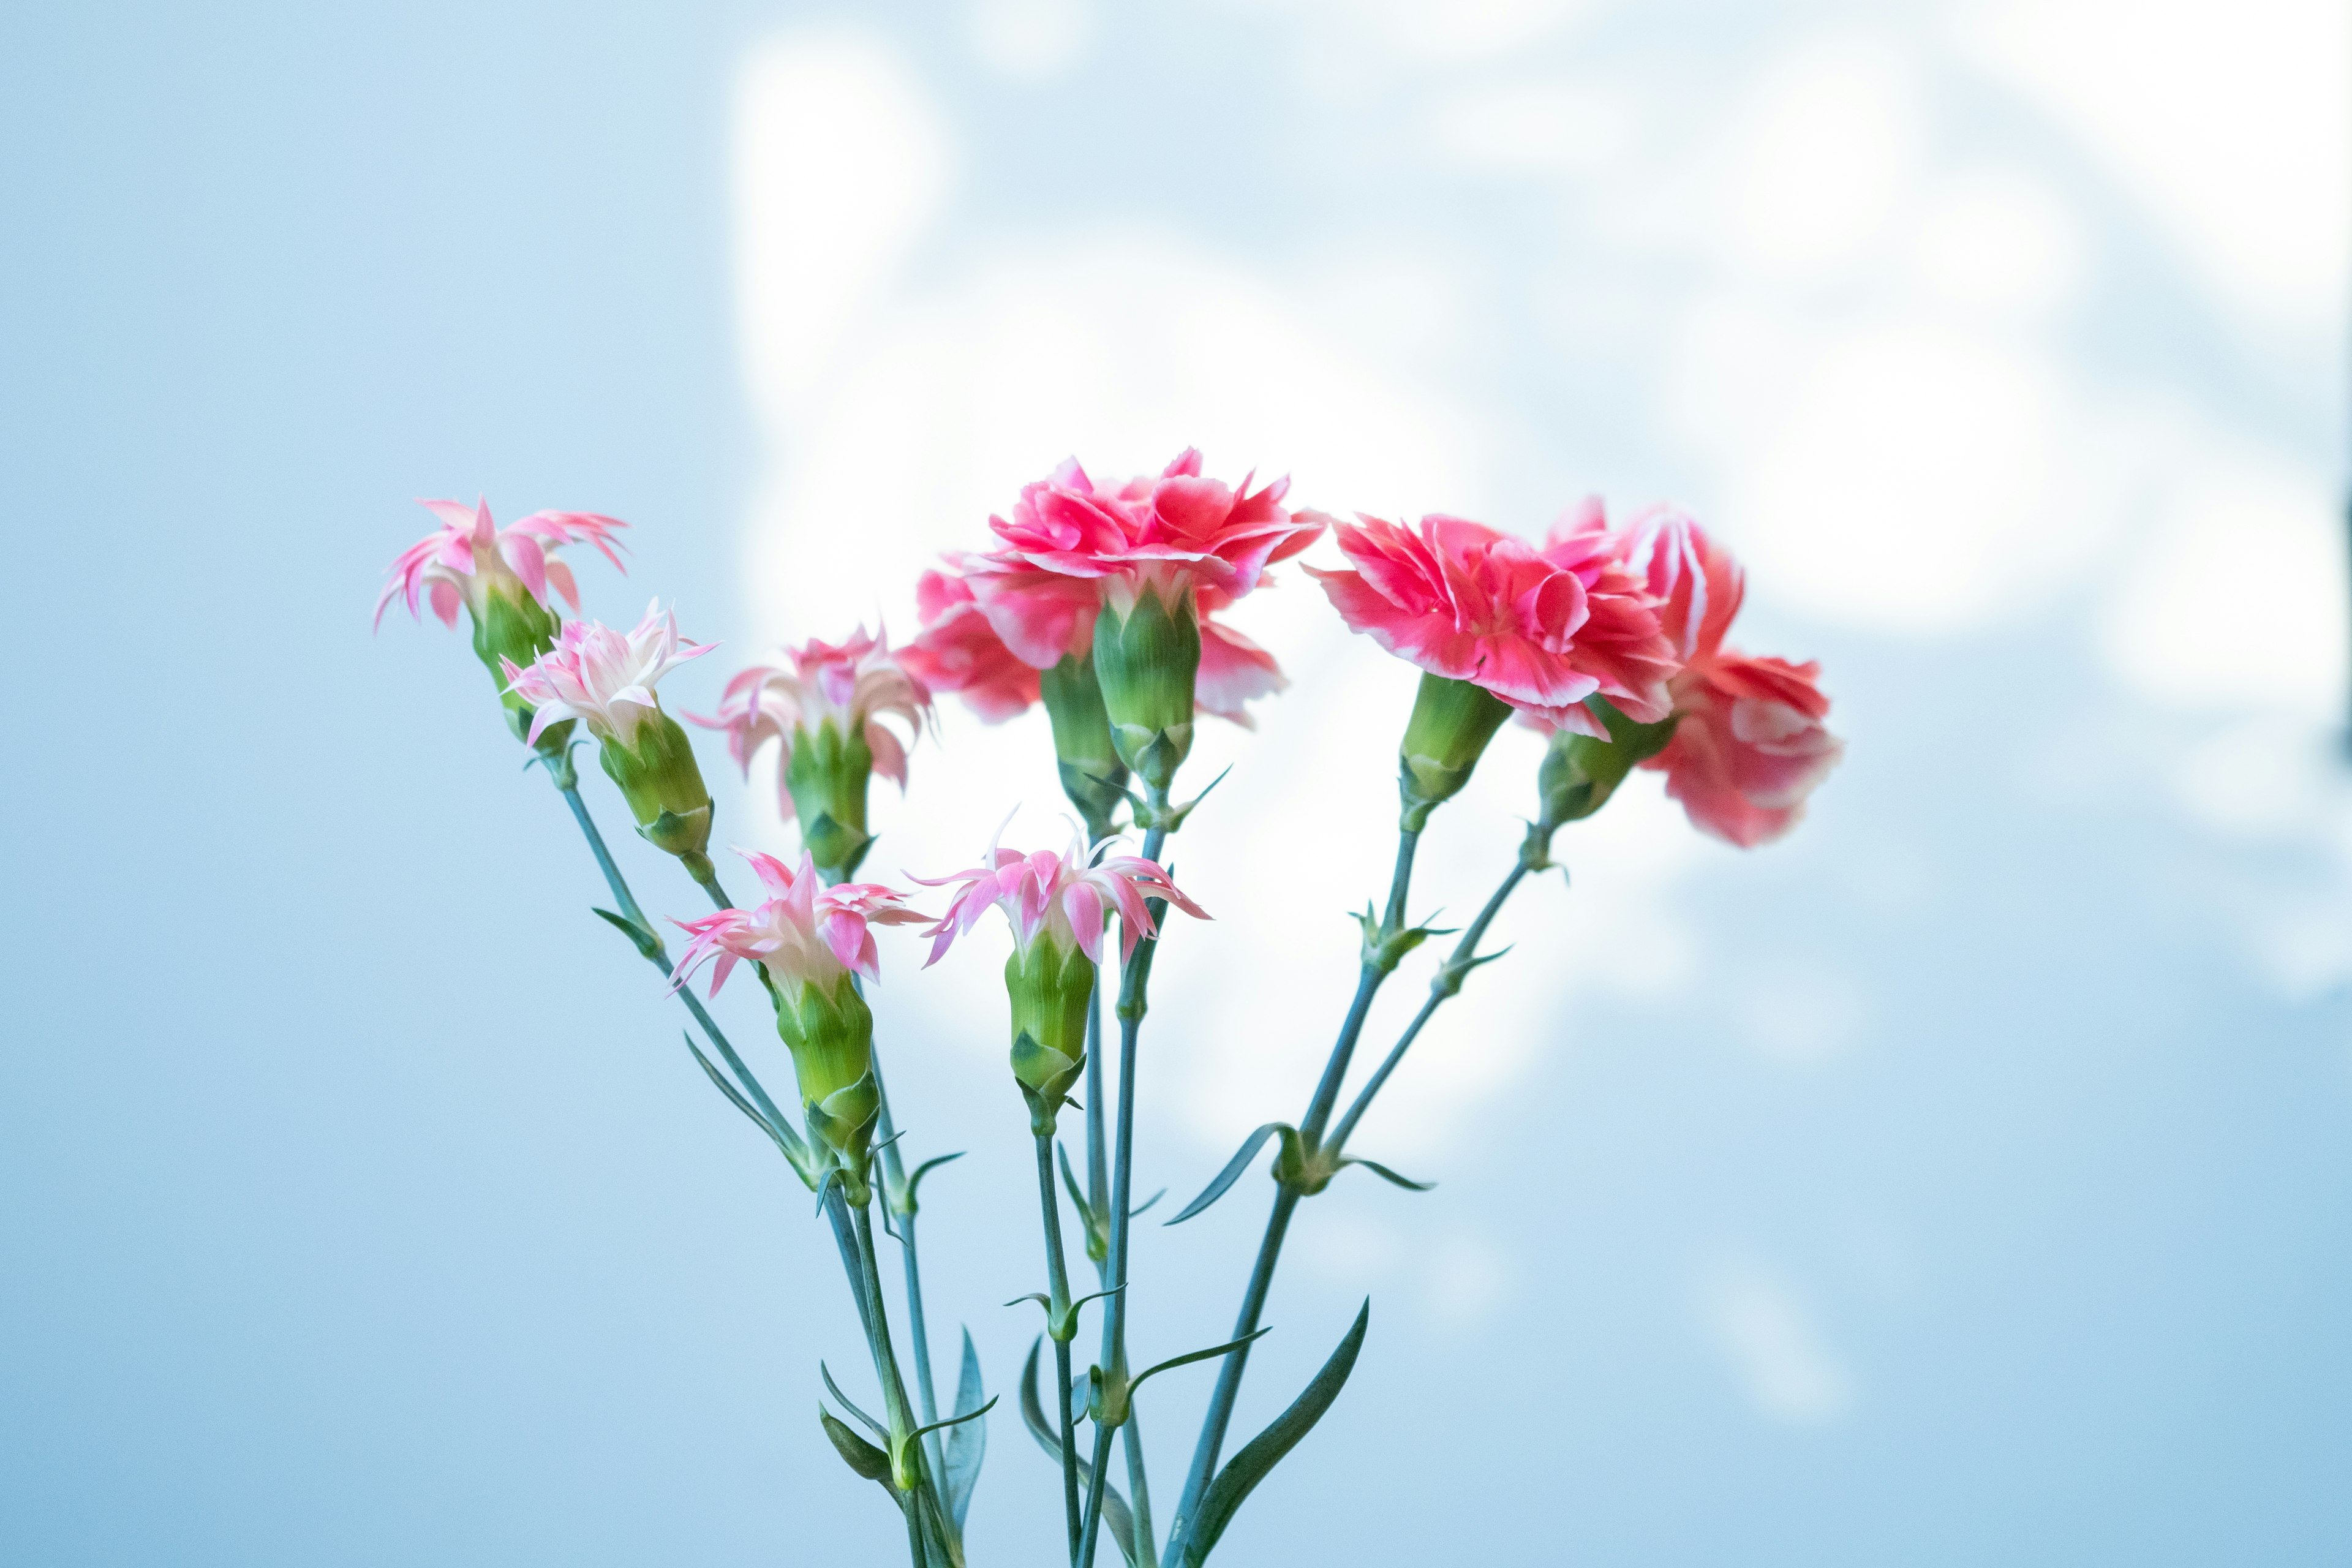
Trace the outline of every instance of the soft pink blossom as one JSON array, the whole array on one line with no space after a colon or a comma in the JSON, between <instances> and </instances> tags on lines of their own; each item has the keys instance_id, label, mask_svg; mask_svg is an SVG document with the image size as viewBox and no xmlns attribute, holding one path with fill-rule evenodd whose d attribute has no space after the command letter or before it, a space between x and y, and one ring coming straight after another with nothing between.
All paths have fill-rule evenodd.
<instances>
[{"instance_id":1,"label":"soft pink blossom","mask_svg":"<svg viewBox=\"0 0 2352 1568\"><path fill-rule=\"evenodd\" d=\"M1200 452L1188 448L1156 477L1098 484L1072 458L1047 479L1024 487L1010 518L991 518L1000 548L956 560L992 625L1013 654L1039 669L1090 647L1095 617L1105 604L1124 616L1148 586L1171 605L1195 591L1213 591L1226 605L1255 590L1269 564L1296 555L1312 542L1329 521L1321 512L1286 510L1286 477L1253 491L1246 477L1238 489L1202 476Z\"/></svg>"},{"instance_id":2,"label":"soft pink blossom","mask_svg":"<svg viewBox=\"0 0 2352 1568\"><path fill-rule=\"evenodd\" d=\"M917 585L917 603L923 630L900 655L903 663L934 692L957 692L986 722L998 723L1018 715L1040 699L1039 669L1016 657L992 627L962 576L935 569L924 571Z\"/></svg>"},{"instance_id":3,"label":"soft pink blossom","mask_svg":"<svg viewBox=\"0 0 2352 1568\"><path fill-rule=\"evenodd\" d=\"M783 782L799 730L815 731L830 720L845 733L861 733L872 755L874 771L906 787L908 749L920 733L931 705L929 689L884 637L867 633L862 626L840 646L815 640L782 651L782 663L745 668L728 682L716 716L688 715L695 723L725 731L730 754L748 775L752 754L772 739L779 745L778 795L780 812L787 821L796 814L793 800ZM882 720L897 718L908 727L904 741Z\"/></svg>"},{"instance_id":4,"label":"soft pink blossom","mask_svg":"<svg viewBox=\"0 0 2352 1568\"><path fill-rule=\"evenodd\" d=\"M1580 704L1600 692L1635 716L1653 721L1668 711L1664 680L1673 665L1648 595L1593 539L1565 531L1540 552L1527 542L1468 520L1433 514L1412 528L1369 516L1333 530L1351 569L1326 571L1309 567L1349 626L1433 674L1476 684L1506 702L1549 724L1605 737L1605 730Z\"/></svg>"},{"instance_id":5,"label":"soft pink blossom","mask_svg":"<svg viewBox=\"0 0 2352 1568\"><path fill-rule=\"evenodd\" d=\"M1122 919L1121 957L1124 962L1139 940L1158 933L1145 900L1157 897L1201 920L1211 917L1175 886L1157 862L1132 855L1107 854L1091 866L1083 833L1076 833L1061 855L1043 850L1026 854L992 845L982 865L940 879L913 878L928 887L963 883L943 915L923 934L934 940L929 963L936 963L958 938L969 932L992 908L1002 910L1012 925L1019 951L1024 954L1042 934L1066 950L1073 944L1091 961L1099 962L1106 921L1112 911Z\"/></svg>"},{"instance_id":6,"label":"soft pink blossom","mask_svg":"<svg viewBox=\"0 0 2352 1568\"><path fill-rule=\"evenodd\" d=\"M709 991L714 997L739 961L757 961L780 986L830 986L846 973L856 973L869 982L878 979L878 955L870 927L919 922L928 918L904 906L902 896L881 883L843 883L827 889L805 850L796 868L769 855L739 849L772 896L753 910L728 909L694 920L673 921L691 938L676 966L671 989L676 991L705 960L716 958Z\"/></svg>"},{"instance_id":7,"label":"soft pink blossom","mask_svg":"<svg viewBox=\"0 0 2352 1568\"><path fill-rule=\"evenodd\" d=\"M502 530L496 529L485 500L469 510L453 500L428 500L419 502L442 520L443 527L397 556L374 614L376 624L395 596L404 599L412 615L421 617L420 596L429 597L430 606L446 626L455 626L460 606L469 606L478 616L493 584L514 582L544 607L551 587L576 612L580 606L576 583L569 566L551 553L556 547L579 542L592 543L618 569L621 565L611 533L628 525L602 514L543 510L528 515Z\"/></svg>"},{"instance_id":8,"label":"soft pink blossom","mask_svg":"<svg viewBox=\"0 0 2352 1568\"><path fill-rule=\"evenodd\" d=\"M655 688L664 675L715 647L681 641L671 612L664 612L656 598L636 627L625 634L593 620L565 622L555 646L527 668L518 668L509 658L501 661L509 689L535 710L528 741L533 744L547 726L565 719L582 719L598 738L630 746L639 727L660 713Z\"/></svg>"},{"instance_id":9,"label":"soft pink blossom","mask_svg":"<svg viewBox=\"0 0 2352 1568\"><path fill-rule=\"evenodd\" d=\"M1677 727L1665 747L1642 765L1666 773L1666 790L1700 830L1743 847L1753 847L1782 835L1801 817L1806 798L1840 760L1844 747L1823 724L1831 704L1818 686L1819 665L1750 657L1727 647L1725 638L1744 599L1744 573L1732 555L1686 515L1664 505L1645 509L1615 531L1606 530L1598 500L1588 501L1563 534L1580 539L1604 538L1627 569L1641 577L1658 605L1658 616L1679 667L1667 685Z\"/></svg>"}]
</instances>

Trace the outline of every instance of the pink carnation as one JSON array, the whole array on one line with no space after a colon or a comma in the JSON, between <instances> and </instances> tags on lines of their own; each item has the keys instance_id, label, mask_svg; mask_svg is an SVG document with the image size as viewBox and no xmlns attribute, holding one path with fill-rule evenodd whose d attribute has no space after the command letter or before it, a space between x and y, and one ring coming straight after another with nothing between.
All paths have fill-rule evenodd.
<instances>
[{"instance_id":1,"label":"pink carnation","mask_svg":"<svg viewBox=\"0 0 2352 1568\"><path fill-rule=\"evenodd\" d=\"M1433 514L1413 529L1370 516L1333 531L1353 570L1324 571L1309 567L1349 626L1431 673L1478 685L1512 706L1549 724L1605 738L1605 731L1581 703L1600 692L1637 718L1654 722L1668 711L1665 680L1674 665L1647 592L1596 537L1571 529L1558 531L1544 551L1475 521Z\"/></svg>"},{"instance_id":2,"label":"pink carnation","mask_svg":"<svg viewBox=\"0 0 2352 1568\"><path fill-rule=\"evenodd\" d=\"M933 691L960 693L982 720L992 724L1013 718L1040 699L1039 670L1014 656L991 625L963 577L934 569L924 572L917 586L917 602L923 630L901 654L901 661Z\"/></svg>"},{"instance_id":3,"label":"pink carnation","mask_svg":"<svg viewBox=\"0 0 2352 1568\"><path fill-rule=\"evenodd\" d=\"M1121 958L1130 957L1138 940L1158 934L1145 900L1159 897L1196 918L1208 919L1206 912L1176 888L1160 864L1137 856L1108 854L1092 866L1082 832L1059 857L1043 849L1027 855L992 845L983 864L942 879L912 879L928 886L963 884L941 918L924 933L934 941L929 963L936 963L958 938L969 932L992 908L1002 910L1013 927L1019 950L1025 954L1041 934L1066 949L1074 945L1091 961L1100 962L1102 939L1108 914L1118 912L1122 923Z\"/></svg>"},{"instance_id":4,"label":"pink carnation","mask_svg":"<svg viewBox=\"0 0 2352 1568\"><path fill-rule=\"evenodd\" d=\"M1688 516L1661 506L1637 514L1613 539L1629 567L1643 575L1683 665L1668 686L1678 723L1669 744L1642 765L1667 773L1666 788L1699 829L1745 848L1780 837L1801 817L1806 798L1841 758L1844 746L1822 724L1831 704L1818 687L1819 665L1748 657L1723 645L1744 596L1744 573ZM1597 521L1599 503L1587 503Z\"/></svg>"},{"instance_id":5,"label":"pink carnation","mask_svg":"<svg viewBox=\"0 0 2352 1568\"><path fill-rule=\"evenodd\" d=\"M1097 484L1073 458L1048 479L1024 487L1010 518L992 517L1000 549L958 561L992 626L1014 655L1039 669L1091 646L1094 618L1104 604L1125 616L1147 585L1172 605L1194 591L1212 591L1226 605L1255 590L1268 564L1298 554L1329 521L1318 512L1286 510L1286 478L1253 491L1246 477L1238 489L1201 475L1201 454L1188 447L1156 478L1139 478L1113 485Z\"/></svg>"},{"instance_id":6,"label":"pink carnation","mask_svg":"<svg viewBox=\"0 0 2352 1568\"><path fill-rule=\"evenodd\" d=\"M656 598L636 627L625 634L593 621L565 622L555 646L525 668L501 659L509 689L535 710L527 741L534 744L548 725L567 719L584 720L597 738L630 746L639 727L660 713L655 687L667 672L709 652L714 646L683 642L676 628L674 612L663 612Z\"/></svg>"},{"instance_id":7,"label":"pink carnation","mask_svg":"<svg viewBox=\"0 0 2352 1568\"><path fill-rule=\"evenodd\" d=\"M539 604L546 606L551 587L576 612L580 606L576 583L569 566L551 553L558 546L585 542L599 550L617 569L622 567L611 534L627 524L602 514L542 510L498 531L483 500L473 510L449 500L428 500L419 502L442 520L443 527L397 556L375 611L376 625L394 598L402 597L413 616L421 618L420 596L428 596L433 610L445 625L454 627L461 605L480 616L491 586L500 582L516 583Z\"/></svg>"},{"instance_id":8,"label":"pink carnation","mask_svg":"<svg viewBox=\"0 0 2352 1568\"><path fill-rule=\"evenodd\" d=\"M904 907L901 895L883 884L845 883L827 889L805 851L796 868L765 854L740 850L772 897L752 910L729 909L690 921L673 921L691 938L676 968L671 989L676 991L704 961L716 958L709 991L714 997L740 960L759 962L780 986L829 986L853 972L869 982L878 979L878 956L870 926L919 922L928 917Z\"/></svg>"},{"instance_id":9,"label":"pink carnation","mask_svg":"<svg viewBox=\"0 0 2352 1568\"><path fill-rule=\"evenodd\" d=\"M845 732L861 732L873 757L874 771L906 787L908 748L920 733L932 701L927 687L887 641L860 628L841 646L815 640L784 651L785 664L747 667L728 682L716 717L688 715L696 724L726 731L730 752L747 775L752 755L771 739L779 744L778 795L781 813L787 821L794 816L795 805L784 784L797 730L815 730L830 720ZM895 717L908 727L905 741L881 720Z\"/></svg>"}]
</instances>

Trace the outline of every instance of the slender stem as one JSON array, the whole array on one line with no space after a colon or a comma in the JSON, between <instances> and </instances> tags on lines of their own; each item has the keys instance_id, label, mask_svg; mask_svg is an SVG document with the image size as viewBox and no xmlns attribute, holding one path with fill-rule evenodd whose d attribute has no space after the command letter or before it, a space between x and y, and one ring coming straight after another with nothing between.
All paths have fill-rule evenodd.
<instances>
[{"instance_id":1,"label":"slender stem","mask_svg":"<svg viewBox=\"0 0 2352 1568\"><path fill-rule=\"evenodd\" d=\"M877 1377L883 1388L889 1422L894 1434L910 1431L917 1426L896 1357L880 1285L877 1253L874 1245L870 1202L852 1209L864 1278L874 1306L870 1347ZM924 1465L923 1487L929 1484L929 1466Z\"/></svg>"},{"instance_id":2,"label":"slender stem","mask_svg":"<svg viewBox=\"0 0 2352 1568\"><path fill-rule=\"evenodd\" d=\"M1095 985L1089 1001L1086 1039L1087 1088L1086 1108L1087 1201L1091 1215L1107 1216L1108 1175L1102 1054L1102 965L1097 963ZM1108 1286L1108 1256L1094 1261L1099 1285Z\"/></svg>"},{"instance_id":3,"label":"slender stem","mask_svg":"<svg viewBox=\"0 0 2352 1568\"><path fill-rule=\"evenodd\" d=\"M1129 1500L1138 1561L1135 1568L1157 1568L1158 1555L1154 1542L1152 1521L1142 1438L1139 1427L1139 1415L1131 1399L1120 1434L1129 1479Z\"/></svg>"},{"instance_id":4,"label":"slender stem","mask_svg":"<svg viewBox=\"0 0 2352 1568\"><path fill-rule=\"evenodd\" d=\"M1171 1547L1180 1538L1197 1509L1220 1457L1247 1362L1246 1344L1223 1358L1171 1526ZM1318 1150L1376 994L1390 971L1369 960L1362 965L1356 992L1298 1131L1308 1151ZM1240 1339L1256 1331L1297 1197L1287 1187L1278 1190L1232 1337ZM1402 930L1419 831L1404 826L1400 837L1381 929L1383 936Z\"/></svg>"},{"instance_id":5,"label":"slender stem","mask_svg":"<svg viewBox=\"0 0 2352 1568\"><path fill-rule=\"evenodd\" d=\"M1035 1137L1038 1182L1048 1270L1049 1332L1054 1341L1059 1400L1058 1412L1069 1557L1074 1563L1077 1558L1081 1516L1073 1416L1071 1413L1072 1380L1070 1342L1058 1332L1063 1316L1069 1310L1069 1291L1053 1161L1052 1135L1040 1132Z\"/></svg>"},{"instance_id":6,"label":"slender stem","mask_svg":"<svg viewBox=\"0 0 2352 1568\"><path fill-rule=\"evenodd\" d=\"M902 1248L910 1334L924 1425L938 1421L939 1417L922 1290L913 1194L908 1192L905 1211L893 1208ZM877 1047L871 1065L880 1100L879 1132L887 1194L906 1193L905 1175L887 1091L883 1085ZM924 1440L935 1468L944 1474L944 1451L941 1433L928 1433Z\"/></svg>"},{"instance_id":7,"label":"slender stem","mask_svg":"<svg viewBox=\"0 0 2352 1568\"><path fill-rule=\"evenodd\" d=\"M1110 1206L1107 1289L1112 1291L1107 1302L1101 1362L1106 1379L1123 1379L1126 1372L1125 1346L1134 1120L1138 1038L1147 1003L1149 973L1157 944L1153 938L1140 939L1125 964L1118 1015L1120 1024L1120 1073ZM1099 1513L1112 1429L1098 1425L1086 1514L1082 1522L1080 1568L1092 1568L1098 1539ZM1165 829L1155 827L1147 831L1142 858L1158 862L1165 841ZM1148 904L1155 927L1164 916L1165 904L1152 900Z\"/></svg>"},{"instance_id":8,"label":"slender stem","mask_svg":"<svg viewBox=\"0 0 2352 1568\"><path fill-rule=\"evenodd\" d=\"M1354 1129L1429 1019L1456 990L1489 925L1529 869L1524 859L1516 863L1465 931L1416 1016L1350 1105L1329 1137L1328 1147L1335 1152L1343 1148Z\"/></svg>"}]
</instances>

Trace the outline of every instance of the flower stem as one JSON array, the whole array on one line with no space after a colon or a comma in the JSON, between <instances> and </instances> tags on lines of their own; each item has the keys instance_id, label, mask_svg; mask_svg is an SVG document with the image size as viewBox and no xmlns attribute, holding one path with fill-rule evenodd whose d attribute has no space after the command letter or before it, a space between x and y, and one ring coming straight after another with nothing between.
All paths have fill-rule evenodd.
<instances>
[{"instance_id":1,"label":"flower stem","mask_svg":"<svg viewBox=\"0 0 2352 1568\"><path fill-rule=\"evenodd\" d=\"M1139 941L1125 964L1117 1014L1120 1024L1120 1074L1110 1202L1107 1289L1113 1292L1108 1299L1101 1359L1105 1379L1123 1379L1126 1373L1125 1341L1129 1237L1137 1051L1140 1024L1147 1009L1149 973L1158 942L1147 936ZM1080 1568L1092 1568L1098 1539L1099 1516L1112 1429L1098 1424L1087 1507L1081 1531ZM1142 858L1158 863L1165 842L1166 830L1156 826L1147 831ZM1154 900L1148 904L1155 928L1165 914L1165 901Z\"/></svg>"},{"instance_id":2,"label":"flower stem","mask_svg":"<svg viewBox=\"0 0 2352 1568\"><path fill-rule=\"evenodd\" d=\"M913 1430L919 1424L914 1417L894 1349L879 1279L878 1258L874 1240L870 1202L852 1211L866 1289L873 1303L868 1344L884 1394L888 1424L894 1436ZM917 1484L903 1499L910 1510L923 1508L927 1501L935 1501L933 1490L938 1476L927 1460L929 1452L919 1441L916 1446ZM845 1201L836 1188L827 1201L846 1206ZM924 1568L918 1532L917 1568Z\"/></svg>"},{"instance_id":3,"label":"flower stem","mask_svg":"<svg viewBox=\"0 0 2352 1568\"><path fill-rule=\"evenodd\" d=\"M1095 985L1089 1001L1086 1043L1087 1057L1086 1074L1087 1088L1086 1108L1087 1201L1092 1215L1107 1216L1108 1179L1102 1053L1102 965L1097 962ZM1108 1288L1108 1256L1095 1260L1098 1284Z\"/></svg>"},{"instance_id":4,"label":"flower stem","mask_svg":"<svg viewBox=\"0 0 2352 1568\"><path fill-rule=\"evenodd\" d=\"M1076 1562L1081 1520L1074 1425L1071 1410L1072 1381L1070 1342L1059 1332L1064 1314L1069 1311L1069 1292L1055 1184L1050 1133L1035 1135L1038 1182L1048 1269L1049 1333L1054 1342L1059 1397L1058 1411L1069 1560Z\"/></svg>"}]
</instances>

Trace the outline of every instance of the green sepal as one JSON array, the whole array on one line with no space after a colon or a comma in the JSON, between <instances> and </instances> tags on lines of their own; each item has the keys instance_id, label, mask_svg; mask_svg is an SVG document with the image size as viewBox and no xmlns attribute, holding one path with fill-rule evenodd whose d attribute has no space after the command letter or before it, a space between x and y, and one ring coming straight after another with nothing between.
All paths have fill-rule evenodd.
<instances>
[{"instance_id":1,"label":"green sepal","mask_svg":"<svg viewBox=\"0 0 2352 1568\"><path fill-rule=\"evenodd\" d=\"M1077 1329L1079 1310L1090 1302L1115 1295L1127 1288L1122 1285L1077 1298L1058 1310L1050 1296L1043 1292L1027 1293L1004 1303L1008 1308L1024 1300L1036 1301L1046 1313L1047 1337L1064 1344L1075 1339Z\"/></svg>"},{"instance_id":2,"label":"green sepal","mask_svg":"<svg viewBox=\"0 0 2352 1568\"><path fill-rule=\"evenodd\" d=\"M872 845L867 827L867 801L874 757L861 729L845 729L837 719L827 717L813 731L804 726L794 727L783 782L793 801L805 847L819 869L833 880L844 879L856 869Z\"/></svg>"},{"instance_id":3,"label":"green sepal","mask_svg":"<svg viewBox=\"0 0 2352 1568\"><path fill-rule=\"evenodd\" d=\"M1549 848L1552 834L1564 824L1591 816L1604 805L1633 768L1657 755L1673 739L1678 721L1675 715L1649 725L1636 722L1598 694L1585 700L1584 707L1600 720L1609 737L1606 741L1562 729L1553 734L1538 773L1539 816L1530 826L1521 858L1531 870L1549 866Z\"/></svg>"},{"instance_id":4,"label":"green sepal","mask_svg":"<svg viewBox=\"0 0 2352 1568\"><path fill-rule=\"evenodd\" d=\"M598 752L604 769L622 793L641 836L665 852L683 857L706 851L711 826L711 802L688 735L673 718L659 710L639 722L627 745L617 738L603 741Z\"/></svg>"},{"instance_id":5,"label":"green sepal","mask_svg":"<svg viewBox=\"0 0 2352 1568\"><path fill-rule=\"evenodd\" d=\"M1476 968L1500 959L1512 950L1510 945L1491 953L1481 955L1459 955L1450 958L1442 965L1431 983L1431 989L1436 994L1450 997L1458 993L1465 977Z\"/></svg>"},{"instance_id":6,"label":"green sepal","mask_svg":"<svg viewBox=\"0 0 2352 1568\"><path fill-rule=\"evenodd\" d=\"M1125 798L1129 770L1118 754L1090 653L1066 655L1055 667L1039 672L1041 699L1050 720L1062 789L1085 821L1090 842L1097 842L1118 831L1118 808Z\"/></svg>"},{"instance_id":7,"label":"green sepal","mask_svg":"<svg viewBox=\"0 0 2352 1568\"><path fill-rule=\"evenodd\" d=\"M517 668L527 668L555 645L561 629L559 618L551 609L532 599L518 580L489 583L478 612L468 603L473 650L494 679L508 726L519 741L526 738L534 710L522 698L509 690L502 661L510 660Z\"/></svg>"},{"instance_id":8,"label":"green sepal","mask_svg":"<svg viewBox=\"0 0 2352 1568\"><path fill-rule=\"evenodd\" d=\"M1084 1069L1086 1040L1097 971L1095 963L1075 945L1067 948L1043 934L1007 958L1004 972L1012 1033L1011 1067L1031 1111L1032 1131L1040 1137L1052 1137L1060 1109Z\"/></svg>"},{"instance_id":9,"label":"green sepal","mask_svg":"<svg viewBox=\"0 0 2352 1568\"><path fill-rule=\"evenodd\" d=\"M1181 591L1174 605L1163 600L1159 585L1146 583L1125 615L1107 605L1096 619L1092 660L1117 755L1155 792L1165 793L1191 747L1193 734L1194 700L1201 646L1196 609L1190 590Z\"/></svg>"},{"instance_id":10,"label":"green sepal","mask_svg":"<svg viewBox=\"0 0 2352 1568\"><path fill-rule=\"evenodd\" d=\"M1308 1143L1303 1134L1286 1126L1279 1131L1279 1144L1270 1173L1275 1182L1302 1197L1316 1195L1327 1188L1341 1166L1337 1151Z\"/></svg>"},{"instance_id":11,"label":"green sepal","mask_svg":"<svg viewBox=\"0 0 2352 1568\"><path fill-rule=\"evenodd\" d=\"M1420 832L1436 805L1458 794L1468 782L1482 753L1513 710L1480 686L1424 672L1400 749L1401 825L1405 830Z\"/></svg>"},{"instance_id":12,"label":"green sepal","mask_svg":"<svg viewBox=\"0 0 2352 1568\"><path fill-rule=\"evenodd\" d=\"M1181 1522L1168 1559L1171 1568L1201 1568L1244 1500L1281 1458L1296 1447L1336 1399L1353 1367L1369 1326L1369 1299L1347 1335L1297 1399L1229 1461L1203 1493L1196 1514Z\"/></svg>"},{"instance_id":13,"label":"green sepal","mask_svg":"<svg viewBox=\"0 0 2352 1568\"><path fill-rule=\"evenodd\" d=\"M1451 934L1460 928L1439 928L1425 925L1394 929L1388 926L1368 902L1363 913L1351 915L1362 931L1359 959L1362 966L1382 974L1392 973L1404 957L1432 936Z\"/></svg>"},{"instance_id":14,"label":"green sepal","mask_svg":"<svg viewBox=\"0 0 2352 1568\"><path fill-rule=\"evenodd\" d=\"M820 1405L820 1420L825 1434L836 1451L855 1472L863 1479L888 1484L891 1464L887 1454L866 1440Z\"/></svg>"}]
</instances>

